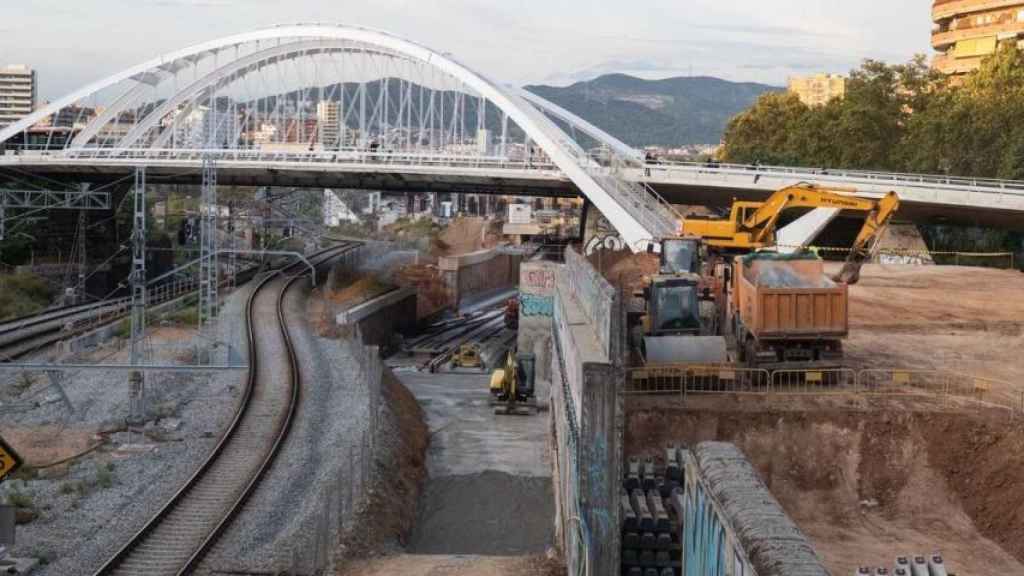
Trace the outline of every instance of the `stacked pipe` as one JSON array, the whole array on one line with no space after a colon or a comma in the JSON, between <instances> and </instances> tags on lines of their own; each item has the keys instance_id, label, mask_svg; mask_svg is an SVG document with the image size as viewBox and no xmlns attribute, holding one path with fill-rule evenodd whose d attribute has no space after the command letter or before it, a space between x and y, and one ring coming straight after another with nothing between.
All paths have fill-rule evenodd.
<instances>
[{"instance_id":1,"label":"stacked pipe","mask_svg":"<svg viewBox=\"0 0 1024 576\"><path fill-rule=\"evenodd\" d=\"M855 575L856 576L955 576L955 574L948 572L943 557L938 552L928 557L920 555L911 557L905 556L900 556L896 558L894 567L891 571L884 567L873 568L865 566L859 567Z\"/></svg>"},{"instance_id":2,"label":"stacked pipe","mask_svg":"<svg viewBox=\"0 0 1024 576\"><path fill-rule=\"evenodd\" d=\"M626 576L681 576L682 550L680 539L682 532L683 506L682 490L683 476L683 455L680 447L670 446L665 449L665 465L658 465L652 457L641 459L629 458L620 494L620 503L622 522L622 574Z\"/></svg>"}]
</instances>

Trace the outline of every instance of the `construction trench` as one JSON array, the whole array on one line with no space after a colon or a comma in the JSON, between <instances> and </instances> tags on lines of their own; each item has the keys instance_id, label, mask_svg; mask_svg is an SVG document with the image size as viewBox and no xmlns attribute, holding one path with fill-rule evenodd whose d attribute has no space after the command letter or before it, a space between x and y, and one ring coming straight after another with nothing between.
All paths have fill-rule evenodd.
<instances>
[{"instance_id":1,"label":"construction trench","mask_svg":"<svg viewBox=\"0 0 1024 576\"><path fill-rule=\"evenodd\" d=\"M643 257L612 256L599 263L568 249L564 263L523 260L519 269L517 346L537 356L538 395L549 409L538 417L511 420L491 415L485 406L486 370L450 368L451 350L437 363L438 341L456 344L500 331L500 290L480 309L470 308L463 322L447 326L448 336L424 335L410 340L420 359L392 357L393 370L423 407L432 437L427 457L428 479L421 496L419 516L402 555L385 567L406 569L409 558L491 557L487 564L467 563L465 569L497 574L537 573L533 564L507 564L509 557L535 557L553 547L564 566L551 573L636 574L679 574L686 537L669 534L680 531L685 505L672 500L667 454L678 454L677 467L685 468L685 456L712 440L732 443L753 475L751 489L775 503L775 513L800 540L818 574L855 573L860 566L890 566L902 556L927 562L939 553L953 573L1017 573L1024 570L1020 515L1024 507L1024 488L1010 479L1024 471L1024 441L1019 423L1004 410L923 395L888 398L851 395L788 397L716 395L675 398L622 396L616 354L623 354L624 336L616 300L621 292L604 277L621 278L644 267ZM959 288L963 297L943 314L922 313L915 324L881 325L871 308L896 288L912 303L909 315L943 300L959 272L953 268L894 266L866 266L864 282L852 290L850 361L860 370L880 365L871 358L900 359L902 365L923 370L939 368L915 352L929 344L938 360L955 357L950 338L969 336L960 353L991 346L989 340L1020 339L1018 303L979 326L968 319L976 307L975 290ZM1000 293L1017 299L1024 291L1019 274L984 269L975 275L1000 282ZM1005 359L982 376L1008 379L1012 352L989 352ZM643 510L653 517L650 532L623 530ZM741 557L754 557L742 540L725 538ZM643 504L628 489L636 465ZM722 531L733 535L738 526L725 517ZM384 564L356 574L386 574ZM704 475L698 457L692 455L694 475ZM981 369L982 364L969 359L963 368ZM713 493L716 479L699 479ZM900 341L916 332L914 346ZM657 571L636 570L646 562ZM511 497L516 503L492 501Z\"/></svg>"},{"instance_id":2,"label":"construction trench","mask_svg":"<svg viewBox=\"0 0 1024 576\"><path fill-rule=\"evenodd\" d=\"M687 488L715 495L723 538L741 560L758 561L753 546L742 540L739 520L729 518L729 490L741 489L773 504L766 513L815 557L822 574L853 574L861 565L889 565L899 556L943 554L952 574L1024 573L1024 485L1013 480L1024 473L1024 418L970 398L939 397L925 393L888 397L849 394L790 396L732 394L625 396L625 331L620 288L650 267L649 255L601 254L586 258L570 247L562 263L498 253L461 259L469 269L459 282L438 285L460 286L461 315L416 323L419 290L382 288L337 312L316 295L308 305L311 344L324 354L357 336L387 355L380 390L380 418L372 484L364 505L338 535L342 543L332 556L338 574L352 574L593 574L680 574ZM950 366L993 384L988 396L1020 393L998 387L1024 377L1017 353L1024 341L1024 280L1015 272L935 266L876 265L865 267L863 282L851 288L851 336L846 345L847 360L856 371L895 366L927 372ZM370 358L361 352L336 359L320 380L346 380L342 388L318 391L331 401L303 410L323 416L324 425L302 425L293 441L317 455L326 478L354 449L334 443L364 423L345 386L360 386L350 375L350 362ZM495 416L488 402L489 375L512 343L535 356L539 414L522 417ZM321 520L313 509L306 510L275 537L287 545L267 565L311 571L322 544L308 540ZM164 460L207 438L216 421L198 415L213 406L186 398L179 409L184 427L155 453ZM63 494L59 479L36 493L51 496L58 511L73 505L90 512L107 503L114 493ZM450 366L463 342L479 344L482 367ZM122 492L134 486L139 457L116 464L115 481ZM59 574L79 558L93 563L96 552L77 556L65 545L45 574ZM727 465L748 481L739 489L720 484L711 471ZM91 463L72 467L71 476L99 486ZM517 330L506 326L505 304L517 300ZM742 456L723 456L709 440L733 443ZM327 424L334 410L351 410L355 419ZM46 511L25 533L36 534L51 524ZM336 275L339 295L360 280ZM28 446L34 428L28 427L11 442ZM225 400L237 394L228 381L215 388ZM281 471L297 477L310 476L285 461ZM282 489L280 502L297 502L295 494ZM475 267L488 281L467 280ZM61 532L66 542L80 537L70 529ZM276 518L279 512L268 508L254 512ZM114 534L102 537L105 547L117 542ZM270 478L269 491L288 483ZM231 539L270 538L257 533ZM316 498L334 499L329 488ZM224 566L254 570L255 564ZM111 510L129 505L116 499Z\"/></svg>"}]
</instances>

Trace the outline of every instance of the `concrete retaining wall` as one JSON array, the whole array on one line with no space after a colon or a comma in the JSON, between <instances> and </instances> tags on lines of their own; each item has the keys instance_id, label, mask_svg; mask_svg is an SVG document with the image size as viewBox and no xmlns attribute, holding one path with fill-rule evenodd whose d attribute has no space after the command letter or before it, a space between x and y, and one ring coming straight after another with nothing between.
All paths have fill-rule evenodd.
<instances>
[{"instance_id":1,"label":"concrete retaining wall","mask_svg":"<svg viewBox=\"0 0 1024 576\"><path fill-rule=\"evenodd\" d=\"M457 308L464 299L477 295L515 287L519 281L519 271L522 255L514 252L497 249L490 249L463 255L439 258L438 268L446 288L449 303Z\"/></svg>"},{"instance_id":2,"label":"concrete retaining wall","mask_svg":"<svg viewBox=\"0 0 1024 576\"><path fill-rule=\"evenodd\" d=\"M622 474L622 443L623 409L620 392L623 372L616 356L607 353L618 349L624 336L611 332L621 329L622 323L617 317L622 310L612 288L582 257L568 248L565 264L556 268L553 306L551 416L554 434L553 455L556 501L556 531L567 561L569 574L576 574L589 565L589 574L597 576L618 574L620 569L619 484Z\"/></svg>"},{"instance_id":3,"label":"concrete retaining wall","mask_svg":"<svg viewBox=\"0 0 1024 576\"><path fill-rule=\"evenodd\" d=\"M519 310L517 343L519 351L529 351L535 353L537 360L537 379L551 382L551 340L554 309L555 285L557 272L561 265L550 262L539 262L524 262L520 267L519 292Z\"/></svg>"},{"instance_id":4,"label":"concrete retaining wall","mask_svg":"<svg viewBox=\"0 0 1024 576\"><path fill-rule=\"evenodd\" d=\"M829 576L809 541L785 512L764 484L744 454L732 444L705 441L686 455L683 573L698 575L720 574L720 568L726 565L743 567L742 573L764 576Z\"/></svg>"},{"instance_id":5,"label":"concrete retaining wall","mask_svg":"<svg viewBox=\"0 0 1024 576\"><path fill-rule=\"evenodd\" d=\"M395 335L410 332L415 328L417 320L417 293L415 289L405 288L393 291L338 314L336 321L339 326L357 327L364 338L362 344L380 347L385 355L390 354L396 346Z\"/></svg>"}]
</instances>

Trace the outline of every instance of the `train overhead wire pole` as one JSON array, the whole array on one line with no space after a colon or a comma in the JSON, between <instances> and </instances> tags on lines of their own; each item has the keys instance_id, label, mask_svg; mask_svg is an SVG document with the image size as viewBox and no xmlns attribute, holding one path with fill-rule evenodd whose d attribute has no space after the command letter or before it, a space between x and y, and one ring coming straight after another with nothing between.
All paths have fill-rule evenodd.
<instances>
[{"instance_id":1,"label":"train overhead wire pole","mask_svg":"<svg viewBox=\"0 0 1024 576\"><path fill-rule=\"evenodd\" d=\"M215 40L167 54L84 87L0 131L0 147L7 148L0 165L38 166L43 163L53 167L144 164L153 169L198 169L205 157L214 157L221 167L242 162L256 170L277 170L296 161L321 163L320 174L330 175L332 167L356 164L370 166L369 174L385 173L376 166L409 165L444 177L453 165L484 175L493 167L535 174L538 181L554 175L568 180L605 215L631 249L644 250L652 241L675 231L674 215L650 188L624 178L620 170L594 159L568 132L585 134L634 164L638 152L557 106L494 81L447 54L382 31L344 25L300 24L274 27ZM63 138L32 129L43 120L58 124L73 118ZM318 186L330 178L321 175L307 185Z\"/></svg>"},{"instance_id":2,"label":"train overhead wire pole","mask_svg":"<svg viewBox=\"0 0 1024 576\"><path fill-rule=\"evenodd\" d=\"M146 171L144 167L136 168L133 195L133 230L131 238L132 248L132 267L129 279L131 294L129 361L131 366L136 367L145 363L144 350L146 310ZM146 388L144 371L134 369L129 376L129 424L136 425L143 423L146 418Z\"/></svg>"}]
</instances>

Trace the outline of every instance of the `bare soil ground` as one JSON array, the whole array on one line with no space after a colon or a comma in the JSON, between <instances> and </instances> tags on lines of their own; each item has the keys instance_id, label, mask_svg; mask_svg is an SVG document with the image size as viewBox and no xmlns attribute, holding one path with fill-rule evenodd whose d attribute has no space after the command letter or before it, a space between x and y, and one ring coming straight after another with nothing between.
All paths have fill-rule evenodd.
<instances>
[{"instance_id":1,"label":"bare soil ground","mask_svg":"<svg viewBox=\"0 0 1024 576\"><path fill-rule=\"evenodd\" d=\"M439 236L439 241L435 246L435 256L461 255L496 246L501 237L500 222L477 217L461 217L453 220L444 229Z\"/></svg>"},{"instance_id":2,"label":"bare soil ground","mask_svg":"<svg viewBox=\"0 0 1024 576\"><path fill-rule=\"evenodd\" d=\"M1024 366L1019 353L1024 345L1024 274L1014 271L979 268L933 266L865 265L860 283L850 287L850 336L844 344L849 363L855 367L891 367L947 369L1004 381L1014 386L1007 392L1018 396L1024 381ZM831 264L827 267L831 273L837 265Z\"/></svg>"},{"instance_id":3,"label":"bare soil ground","mask_svg":"<svg viewBox=\"0 0 1024 576\"><path fill-rule=\"evenodd\" d=\"M0 426L0 435L19 453L27 467L34 468L45 467L85 452L103 442L103 438L97 436L97 426L71 427L62 425L15 426Z\"/></svg>"},{"instance_id":4,"label":"bare soil ground","mask_svg":"<svg viewBox=\"0 0 1024 576\"><path fill-rule=\"evenodd\" d=\"M746 453L781 504L810 538L833 574L851 574L861 565L890 564L896 555L943 553L951 568L962 574L1024 574L1024 482L1024 426L996 413L928 409L924 400L788 398L784 401L717 397L689 400L687 406L659 399L631 400L627 408L626 454L657 456L663 446L713 440L733 441Z\"/></svg>"}]
</instances>

